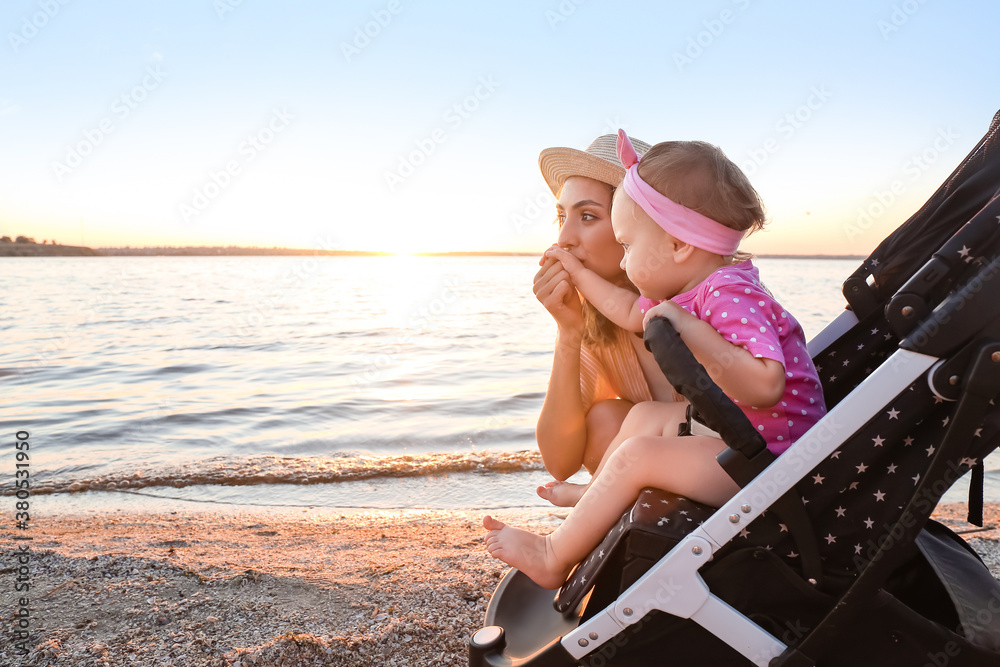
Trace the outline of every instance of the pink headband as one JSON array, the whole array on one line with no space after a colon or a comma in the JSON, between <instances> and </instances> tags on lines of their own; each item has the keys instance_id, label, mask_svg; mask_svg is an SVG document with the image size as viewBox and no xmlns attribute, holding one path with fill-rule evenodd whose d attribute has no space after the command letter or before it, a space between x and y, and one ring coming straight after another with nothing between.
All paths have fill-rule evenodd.
<instances>
[{"instance_id":1,"label":"pink headband","mask_svg":"<svg viewBox=\"0 0 1000 667\"><path fill-rule=\"evenodd\" d=\"M618 130L617 155L627 170L623 182L625 192L660 226L678 240L719 255L728 256L735 253L744 235L743 231L732 229L697 212L673 201L642 180L637 171L640 158L623 130Z\"/></svg>"}]
</instances>

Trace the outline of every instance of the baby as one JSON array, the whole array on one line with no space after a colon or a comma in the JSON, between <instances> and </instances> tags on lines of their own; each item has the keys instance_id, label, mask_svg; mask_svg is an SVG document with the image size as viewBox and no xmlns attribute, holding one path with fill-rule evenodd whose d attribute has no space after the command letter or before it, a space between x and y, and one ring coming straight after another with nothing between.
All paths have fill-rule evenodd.
<instances>
[{"instance_id":1,"label":"baby","mask_svg":"<svg viewBox=\"0 0 1000 667\"><path fill-rule=\"evenodd\" d=\"M775 454L780 454L825 414L821 387L807 351L802 327L766 292L750 259L737 251L744 234L763 227L764 213L758 196L742 172L718 148L702 142L665 142L652 147L640 162L625 133L619 131L618 154L628 172L614 199L611 217L616 239L625 249L623 267L641 295L605 282L566 252L554 247L546 253L562 262L580 292L612 321L627 329L640 332L651 317L666 317L724 392L742 409ZM718 507L739 490L714 458L726 446L713 431L703 427L693 436L677 437L677 427L685 418L685 403L639 403L631 410L588 486L562 483L548 490L554 503L575 506L563 524L549 535L541 536L506 525L488 515L484 519L487 551L549 589L560 586L574 565L586 556L601 540L645 486L660 488Z\"/></svg>"}]
</instances>

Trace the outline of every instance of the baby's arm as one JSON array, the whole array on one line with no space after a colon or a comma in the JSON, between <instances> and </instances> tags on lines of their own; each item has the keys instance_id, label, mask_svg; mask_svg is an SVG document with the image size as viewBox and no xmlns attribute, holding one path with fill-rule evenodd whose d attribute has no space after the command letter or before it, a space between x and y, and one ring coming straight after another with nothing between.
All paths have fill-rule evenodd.
<instances>
[{"instance_id":1,"label":"baby's arm","mask_svg":"<svg viewBox=\"0 0 1000 667\"><path fill-rule=\"evenodd\" d=\"M615 324L629 331L643 332L643 315L638 306L638 296L630 290L616 286L585 267L574 255L554 245L545 252L545 257L552 257L560 261L564 269L569 273L574 284L588 301Z\"/></svg>"},{"instance_id":2,"label":"baby's arm","mask_svg":"<svg viewBox=\"0 0 1000 667\"><path fill-rule=\"evenodd\" d=\"M697 360L705 367L711 377L727 395L743 403L761 408L773 406L782 398L785 386L785 369L783 364L773 359L754 357L749 351L728 341L709 323L701 320L671 301L667 301L647 310L643 325L652 317L662 316L669 320Z\"/></svg>"}]
</instances>

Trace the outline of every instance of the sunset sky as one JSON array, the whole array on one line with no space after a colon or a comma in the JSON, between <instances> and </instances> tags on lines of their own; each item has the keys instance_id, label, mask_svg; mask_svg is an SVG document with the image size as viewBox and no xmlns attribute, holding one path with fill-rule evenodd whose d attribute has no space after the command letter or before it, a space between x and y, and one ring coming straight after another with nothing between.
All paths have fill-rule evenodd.
<instances>
[{"instance_id":1,"label":"sunset sky","mask_svg":"<svg viewBox=\"0 0 1000 667\"><path fill-rule=\"evenodd\" d=\"M95 247L158 245L256 245L411 252L468 250L539 251L554 240L552 200L537 169L538 152L549 145L583 148L597 135L623 128L643 140L702 139L716 144L745 169L768 207L770 227L744 246L757 253L864 254L919 206L983 135L1000 104L996 81L1000 44L994 36L1000 9L988 2L862 1L815 3L742 1L613 3L592 1L488 2L189 0L9 0L0 6L0 233Z\"/></svg>"}]
</instances>

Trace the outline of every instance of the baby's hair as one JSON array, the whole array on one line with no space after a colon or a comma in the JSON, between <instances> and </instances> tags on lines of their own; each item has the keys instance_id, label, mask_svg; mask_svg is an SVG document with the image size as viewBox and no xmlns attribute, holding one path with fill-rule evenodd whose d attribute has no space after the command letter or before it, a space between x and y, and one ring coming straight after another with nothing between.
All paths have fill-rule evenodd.
<instances>
[{"instance_id":1,"label":"baby's hair","mask_svg":"<svg viewBox=\"0 0 1000 667\"><path fill-rule=\"evenodd\" d=\"M717 146L701 141L670 141L656 144L642 158L639 164L639 176L658 191L678 203L731 228L751 233L762 228L765 223L764 207L758 194L742 171Z\"/></svg>"}]
</instances>

